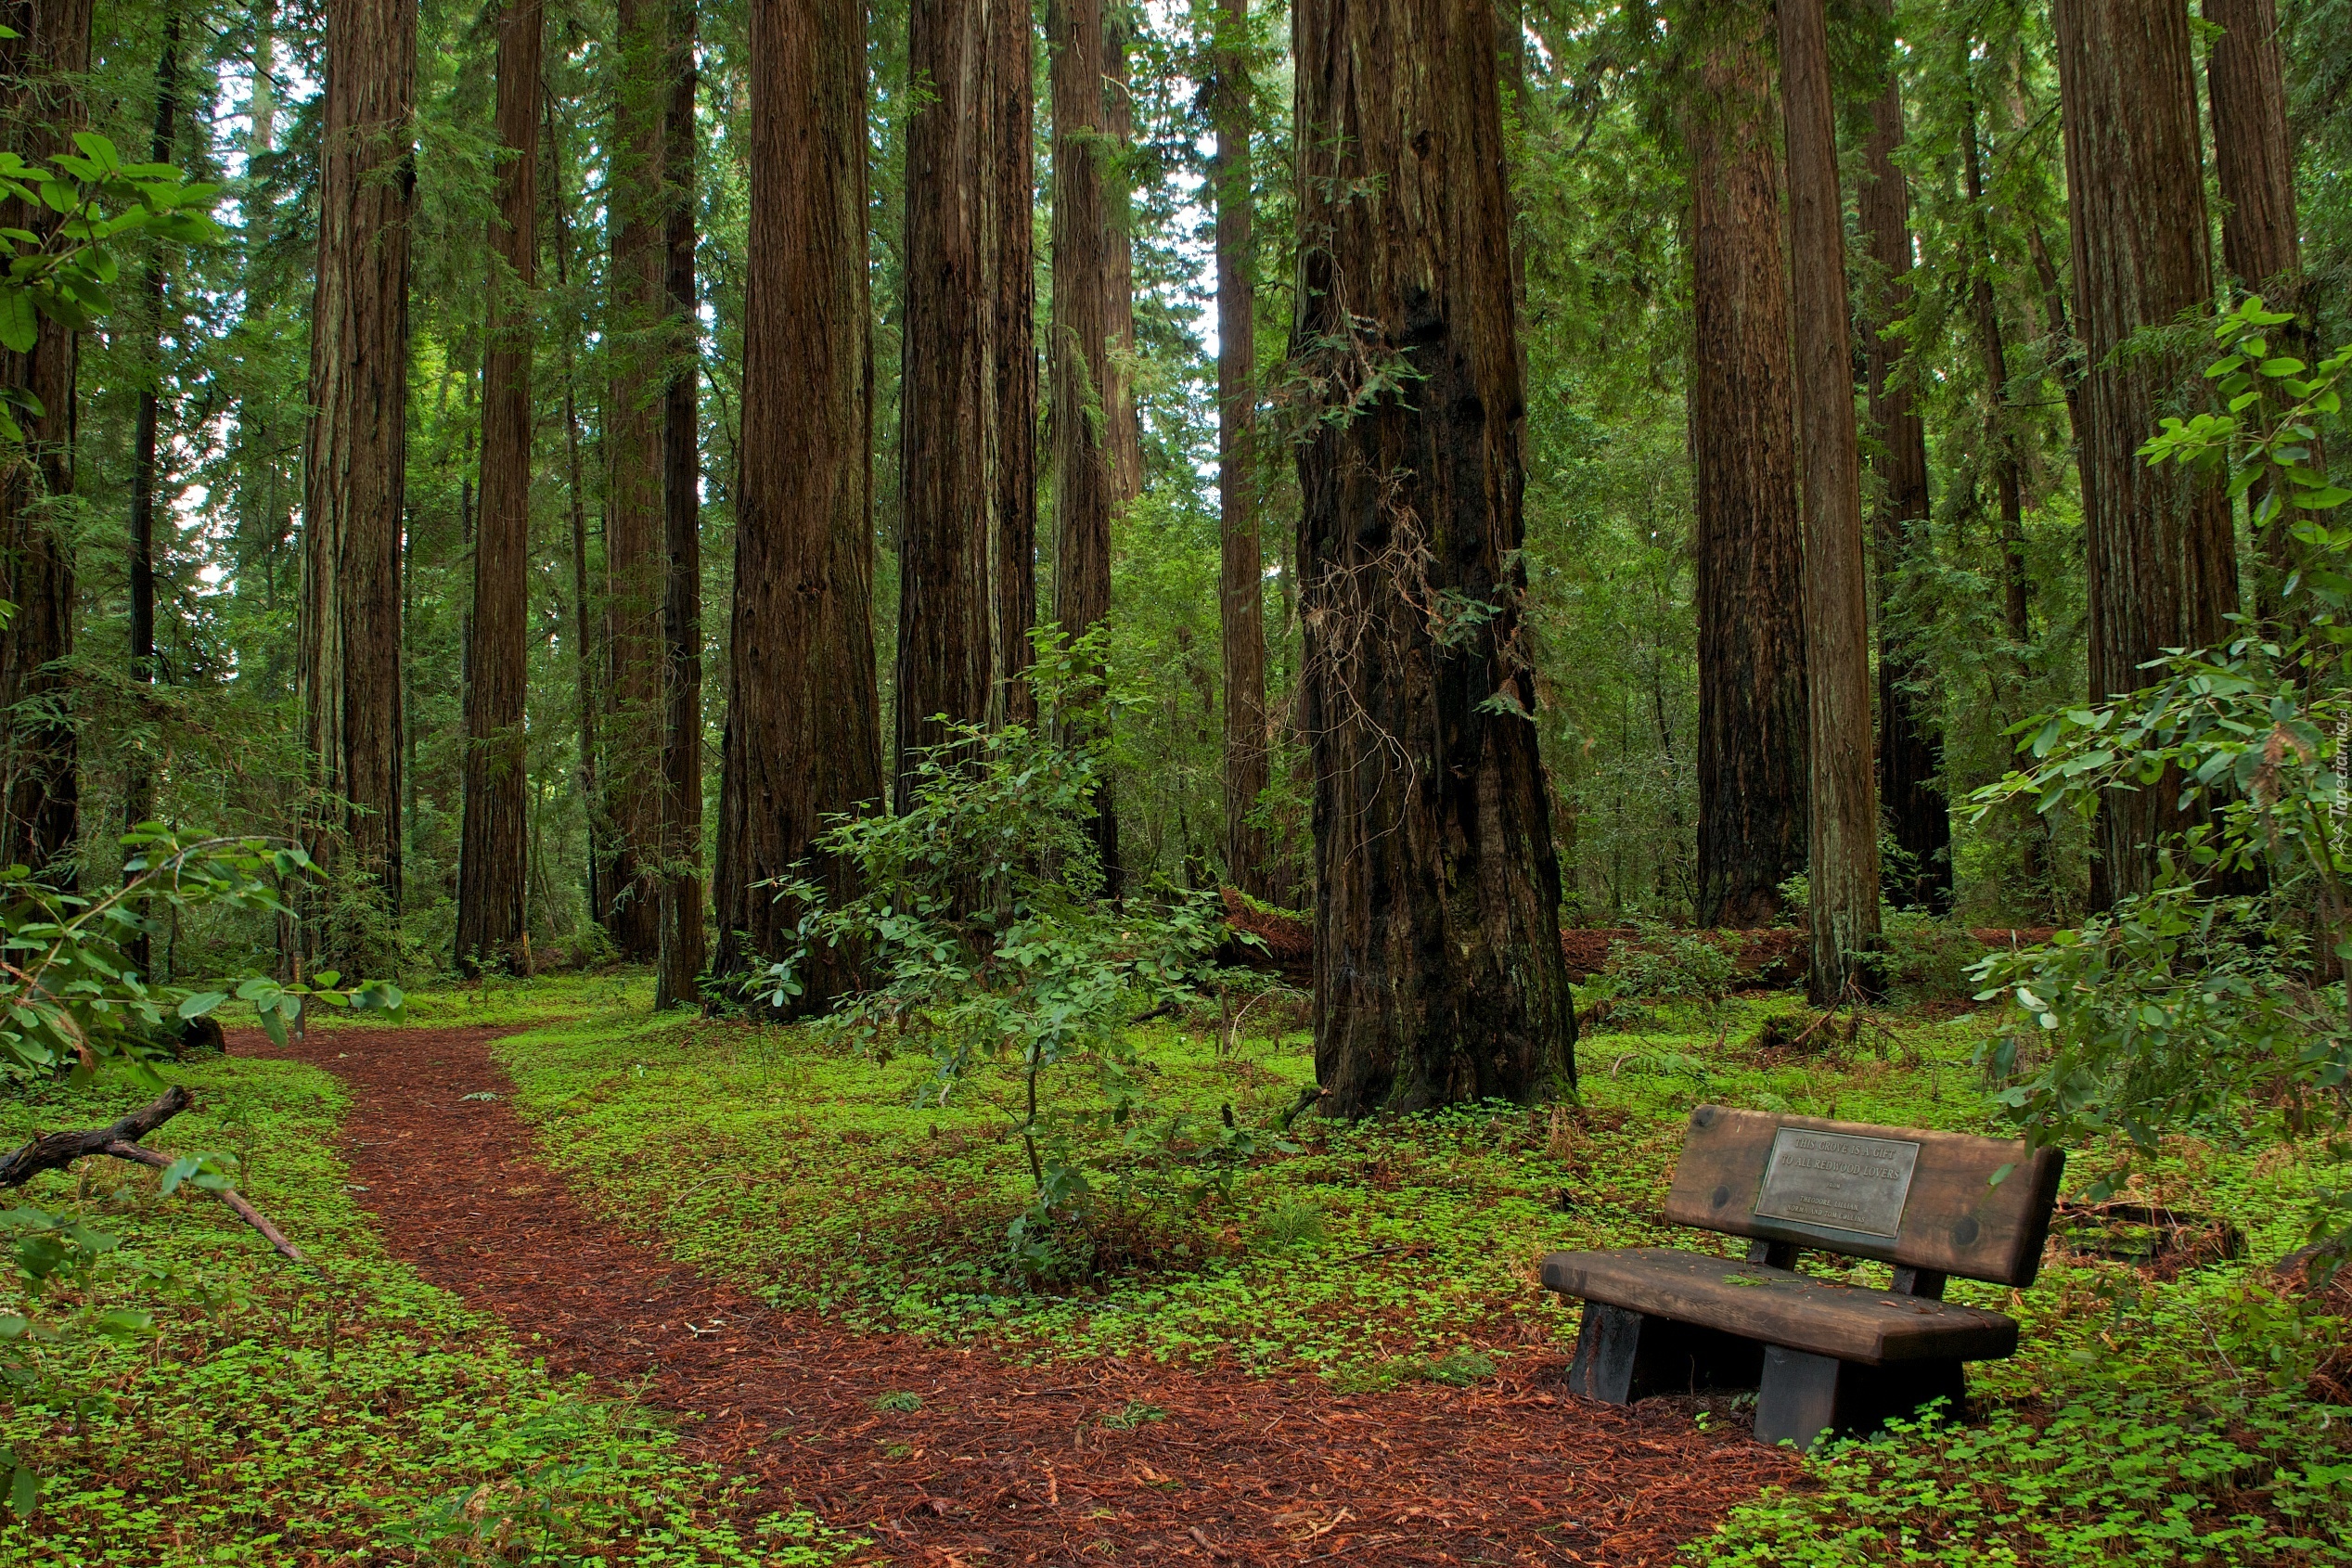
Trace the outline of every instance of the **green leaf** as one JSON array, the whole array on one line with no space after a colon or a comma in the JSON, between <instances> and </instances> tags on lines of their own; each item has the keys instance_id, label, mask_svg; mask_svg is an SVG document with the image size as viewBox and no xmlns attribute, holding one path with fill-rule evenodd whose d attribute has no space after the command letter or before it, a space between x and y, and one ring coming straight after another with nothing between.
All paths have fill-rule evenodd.
<instances>
[{"instance_id":1,"label":"green leaf","mask_svg":"<svg viewBox=\"0 0 2352 1568\"><path fill-rule=\"evenodd\" d=\"M37 321L32 298L29 292L18 288L0 285L0 344L16 353L30 353L37 340Z\"/></svg>"},{"instance_id":2,"label":"green leaf","mask_svg":"<svg viewBox=\"0 0 2352 1568\"><path fill-rule=\"evenodd\" d=\"M19 1465L16 1470L12 1478L9 1494L9 1508L19 1521L32 1518L37 1505L39 1485L37 1479L30 1470Z\"/></svg>"},{"instance_id":3,"label":"green leaf","mask_svg":"<svg viewBox=\"0 0 2352 1568\"><path fill-rule=\"evenodd\" d=\"M200 1018L229 1000L226 993L211 991L190 995L180 1003L176 1010L177 1016L184 1021Z\"/></svg>"}]
</instances>

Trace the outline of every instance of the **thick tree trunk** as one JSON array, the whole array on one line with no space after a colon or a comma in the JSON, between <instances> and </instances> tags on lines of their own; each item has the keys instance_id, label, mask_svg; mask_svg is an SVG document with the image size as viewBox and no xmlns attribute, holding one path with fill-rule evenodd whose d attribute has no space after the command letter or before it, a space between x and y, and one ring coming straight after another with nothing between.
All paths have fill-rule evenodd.
<instances>
[{"instance_id":1,"label":"thick tree trunk","mask_svg":"<svg viewBox=\"0 0 2352 1568\"><path fill-rule=\"evenodd\" d=\"M1302 258L1292 352L1334 418L1300 446L1305 717L1315 777L1317 1071L1327 1112L1351 1116L1498 1097L1529 1101L1573 1081L1574 1017L1558 936L1560 891L1520 626L1523 404L1513 312L1493 13L1485 0L1300 0L1292 11ZM1401 392L1366 381L1402 371L1411 378Z\"/></svg>"},{"instance_id":2,"label":"thick tree trunk","mask_svg":"<svg viewBox=\"0 0 2352 1568\"><path fill-rule=\"evenodd\" d=\"M656 1007L692 1006L706 957L702 855L702 755L700 490L700 325L695 305L696 0L672 0L667 42L668 96L664 119L664 298L669 318L662 420L662 505L666 564L662 621L663 649L662 789ZM797 227L778 244L804 243Z\"/></svg>"},{"instance_id":3,"label":"thick tree trunk","mask_svg":"<svg viewBox=\"0 0 2352 1568\"><path fill-rule=\"evenodd\" d=\"M1807 826L1806 624L1803 613L1803 537L1779 183L1763 9L1743 4L1727 11L1725 34L1711 42L1687 129L1692 147L1694 333L1690 422L1696 496L1696 590L1699 634L1699 923L1744 928L1767 924L1780 911L1780 885L1806 868Z\"/></svg>"},{"instance_id":4,"label":"thick tree trunk","mask_svg":"<svg viewBox=\"0 0 2352 1568\"><path fill-rule=\"evenodd\" d=\"M1122 348L1122 321L1131 332L1131 314L1119 309L1119 263L1127 245L1112 104L1124 99L1124 83L1112 79L1115 42L1105 22L1105 0L1050 0L1047 12L1053 123L1053 316L1048 353L1055 536L1054 620L1065 636L1079 638L1108 617L1111 594L1110 542L1112 516L1125 496L1120 443L1133 410L1123 403L1114 351ZM1117 816L1108 781L1097 791L1094 842L1112 897L1120 892Z\"/></svg>"},{"instance_id":5,"label":"thick tree trunk","mask_svg":"<svg viewBox=\"0 0 2352 1568\"><path fill-rule=\"evenodd\" d=\"M164 267L161 252L150 256L142 279L149 315L149 381L141 387L135 421L127 578L129 604L129 676L135 687L151 687L159 677L156 639L156 521L161 484L158 459L161 384L167 296ZM176 10L166 10L156 75L156 98L149 161L172 161L176 117L180 21ZM126 767L124 823L127 832L155 815L155 782L145 756L134 752ZM151 970L151 943L142 929L123 945L131 965L144 976ZM138 913L149 912L143 901Z\"/></svg>"},{"instance_id":6,"label":"thick tree trunk","mask_svg":"<svg viewBox=\"0 0 2352 1568\"><path fill-rule=\"evenodd\" d=\"M1809 990L1817 1004L1829 1004L1878 983L1871 954L1881 946L1878 801L1871 742L1870 658L1843 209L1823 0L1778 0L1786 132L1795 361L1806 516L1804 572L1810 752L1809 870L1812 934Z\"/></svg>"},{"instance_id":7,"label":"thick tree trunk","mask_svg":"<svg viewBox=\"0 0 2352 1568\"><path fill-rule=\"evenodd\" d=\"M805 875L836 904L856 893L854 866L816 850L831 816L878 809L883 787L871 616L871 366L868 311L865 9L859 0L826 0L813 8L781 0L756 0L752 13L752 185L747 316L730 675L717 871L722 975L755 982L767 962L792 955L801 908L760 882ZM859 953L817 945L807 953L790 1013L814 1012L857 983Z\"/></svg>"},{"instance_id":8,"label":"thick tree trunk","mask_svg":"<svg viewBox=\"0 0 2352 1568\"><path fill-rule=\"evenodd\" d=\"M1897 903L1939 911L1948 906L1952 891L1949 810L1938 780L1942 759L1930 700L1920 688L1933 674L1925 660L1890 629L1888 610L1913 526L1926 523L1932 509L1925 438L1902 347L1886 329L1910 314L1912 251L1908 185L1895 157L1905 138L1899 74L1890 58L1886 84L1872 105L1858 199L1860 220L1877 272L1878 286L1863 315L1870 418L1879 443L1880 498L1875 528L1879 588L1879 717L1878 789L1894 841L1909 858L1906 873L1895 888Z\"/></svg>"},{"instance_id":9,"label":"thick tree trunk","mask_svg":"<svg viewBox=\"0 0 2352 1568\"><path fill-rule=\"evenodd\" d=\"M498 215L490 227L491 269L483 381L481 510L475 543L456 929L456 962L467 971L484 964L528 969L524 910L527 872L525 804L529 538L533 469L532 367L535 283L540 62L543 28L541 0L508 0L498 20L495 137L508 155L498 167Z\"/></svg>"},{"instance_id":10,"label":"thick tree trunk","mask_svg":"<svg viewBox=\"0 0 2352 1568\"><path fill-rule=\"evenodd\" d=\"M2217 171L2224 210L2221 227L2225 267L2240 288L2263 295L2266 304L2293 317L2269 335L2275 353L2314 362L2316 338L2303 282L2294 179L2294 153L2288 122L2279 26L2273 0L2204 0L2204 19L2221 30L2207 47L2207 74ZM2281 617L2280 589L2295 566L2290 524L2281 520L2259 540L2266 566L2261 601L2266 621ZM2260 482L2250 497L2258 503L2268 493Z\"/></svg>"},{"instance_id":11,"label":"thick tree trunk","mask_svg":"<svg viewBox=\"0 0 2352 1568\"><path fill-rule=\"evenodd\" d=\"M1220 610L1224 677L1223 744L1226 873L1233 884L1259 899L1274 897L1266 832L1249 820L1269 778L1270 733L1266 710L1263 562L1253 455L1255 275L1251 147L1253 116L1249 58L1249 0L1219 0L1213 87L1216 153L1211 180L1216 217L1218 365L1218 491L1221 523Z\"/></svg>"},{"instance_id":12,"label":"thick tree trunk","mask_svg":"<svg viewBox=\"0 0 2352 1568\"><path fill-rule=\"evenodd\" d=\"M410 220L415 179L412 143L417 26L416 0L352 0L328 16L326 107L321 160L319 238L311 343L311 419L304 450L304 585L299 682L303 697L306 750L329 823L314 850L331 852L339 836L355 868L379 887L385 916L396 919L400 907L403 739L402 539L404 533ZM355 933L314 932L313 940L339 945L358 958Z\"/></svg>"},{"instance_id":13,"label":"thick tree trunk","mask_svg":"<svg viewBox=\"0 0 2352 1568\"><path fill-rule=\"evenodd\" d=\"M1025 720L1031 711L1016 673L1026 667L1034 611L1035 381L1031 275L1033 210L1030 13L1019 0L915 0L910 15L909 71L934 93L914 114L907 128L905 328L901 382L900 610L896 654L895 770L899 808L906 808L921 751L949 739L949 726Z\"/></svg>"},{"instance_id":14,"label":"thick tree trunk","mask_svg":"<svg viewBox=\"0 0 2352 1568\"><path fill-rule=\"evenodd\" d=\"M623 958L653 962L659 951L659 877L664 717L662 615L665 580L662 389L666 343L663 123L667 99L664 0L617 0L612 173L610 179L610 296L607 340L611 373L601 436L606 467L607 673L603 694L608 714L603 753L610 836L608 928Z\"/></svg>"},{"instance_id":15,"label":"thick tree trunk","mask_svg":"<svg viewBox=\"0 0 2352 1568\"><path fill-rule=\"evenodd\" d=\"M79 777L71 681L63 664L73 652L76 583L64 500L72 493L78 336L45 316L29 353L0 350L0 385L31 394L44 412L19 415L28 450L0 479L0 598L16 608L0 636L0 724L5 724L6 843L0 845L0 863L26 865L51 886L71 887L77 880ZM32 163L74 148L70 135L84 120L79 83L90 66L91 0L7 0L0 14L16 36L0 41L0 91L6 94L8 147ZM0 225L48 234L59 219L53 212L0 202Z\"/></svg>"},{"instance_id":16,"label":"thick tree trunk","mask_svg":"<svg viewBox=\"0 0 2352 1568\"><path fill-rule=\"evenodd\" d=\"M2168 647L2208 647L2228 632L2224 617L2238 605L2234 540L2229 505L2215 479L2171 466L2153 468L2137 456L2178 389L2195 384L2199 362L2179 353L2117 353L2141 328L2166 327L2210 300L2211 271L2189 20L2185 7L2117 0L2057 0L2054 6L2079 320L2089 368L2083 386L2083 453L2089 632L2089 694L2095 701L2147 684L2142 665ZM2155 875L2157 837L2188 825L2170 786L2111 793L2101 808L2092 883L2093 906L2147 890Z\"/></svg>"}]
</instances>

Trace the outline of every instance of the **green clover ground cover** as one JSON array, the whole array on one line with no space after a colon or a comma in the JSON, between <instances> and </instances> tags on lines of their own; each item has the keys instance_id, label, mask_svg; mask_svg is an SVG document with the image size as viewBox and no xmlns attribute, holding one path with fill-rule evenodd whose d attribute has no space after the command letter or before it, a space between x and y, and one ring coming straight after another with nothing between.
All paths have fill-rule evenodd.
<instances>
[{"instance_id":1,"label":"green clover ground cover","mask_svg":"<svg viewBox=\"0 0 2352 1568\"><path fill-rule=\"evenodd\" d=\"M1770 1008L1737 1001L1714 1017L1663 1009L1638 1033L1598 1033L1582 1044L1586 1100L1579 1111L1475 1110L1347 1128L1302 1118L1284 1150L1260 1157L1226 1201L1163 1181L1104 1220L1100 1270L1041 1283L1007 1265L1001 1237L1026 1197L1009 1080L978 1073L945 1108L910 1108L928 1060L854 1055L802 1030L655 1018L644 987L602 980L422 1000L431 1022L525 1025L497 1047L552 1160L615 1216L661 1234L681 1257L789 1306L821 1310L863 1327L992 1340L1026 1357L1127 1354L1234 1361L1255 1373L1367 1387L1415 1377L1472 1382L1524 1345L1566 1343L1575 1312L1536 1287L1535 1260L1560 1247L1709 1242L1655 1220L1689 1108L1702 1099L1871 1122L1985 1131L1991 1109L1973 1066L1970 1022L1903 1022L1824 1056L1750 1051L1742 1046ZM2086 1255L2054 1259L2024 1293L1956 1281L1951 1295L2020 1317L2024 1351L1973 1375L1989 1418L1974 1427L1917 1431L1824 1455L1800 1487L1761 1497L1690 1556L1718 1563L2352 1563L2352 1413L2307 1400L2301 1381L2321 1343L2284 1334L2282 1308L2257 1282L2268 1264L2299 1244L2307 1196L2332 1176L2313 1151L2263 1148L2250 1138L2178 1144L2138 1196L2222 1216L2247 1235L2246 1257L2160 1280L2127 1264ZM1141 1043L1163 1105L1267 1127L1313 1077L1306 1037L1255 1038L1221 1057L1211 1027L1152 1025ZM1885 1268L1863 1264L1851 1278L1883 1284Z\"/></svg>"},{"instance_id":2,"label":"green clover ground cover","mask_svg":"<svg viewBox=\"0 0 2352 1568\"><path fill-rule=\"evenodd\" d=\"M0 1438L42 1477L42 1495L29 1521L0 1514L0 1561L10 1564L132 1565L508 1562L716 1564L788 1568L836 1562L848 1548L804 1514L731 1525L738 1484L680 1457L673 1430L636 1405L591 1397L583 1383L550 1378L490 1321L385 1257L326 1140L345 1107L341 1086L325 1072L290 1062L233 1060L171 1070L201 1101L152 1140L162 1148L238 1156L243 1189L304 1251L315 1269L289 1266L210 1198L189 1189L161 1200L152 1173L104 1159L35 1181L24 1197L122 1239L114 1278L93 1285L96 1306L154 1312L157 1332L137 1341L87 1339L47 1355L56 1387L106 1398L77 1420L64 1408L0 1402ZM125 1079L106 1077L85 1090L0 1102L0 1136L12 1145L33 1128L101 1123L149 1094ZM0 1311L57 1319L75 1302L26 1304L11 1272L0 1288Z\"/></svg>"}]
</instances>

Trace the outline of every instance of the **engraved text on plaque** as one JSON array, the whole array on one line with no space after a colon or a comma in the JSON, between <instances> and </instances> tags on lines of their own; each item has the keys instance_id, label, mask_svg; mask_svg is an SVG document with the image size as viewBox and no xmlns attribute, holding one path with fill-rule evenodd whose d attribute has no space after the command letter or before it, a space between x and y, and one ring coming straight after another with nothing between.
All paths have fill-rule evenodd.
<instances>
[{"instance_id":1,"label":"engraved text on plaque","mask_svg":"<svg viewBox=\"0 0 2352 1568\"><path fill-rule=\"evenodd\" d=\"M1754 1210L1756 1216L1890 1239L1896 1236L1921 1145L1915 1142L1783 1127L1776 1135Z\"/></svg>"}]
</instances>

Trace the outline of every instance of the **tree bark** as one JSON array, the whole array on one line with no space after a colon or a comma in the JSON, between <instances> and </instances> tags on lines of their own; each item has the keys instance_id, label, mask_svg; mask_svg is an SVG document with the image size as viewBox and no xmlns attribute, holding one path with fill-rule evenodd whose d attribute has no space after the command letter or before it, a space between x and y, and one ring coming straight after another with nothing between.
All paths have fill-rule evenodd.
<instances>
[{"instance_id":1,"label":"tree bark","mask_svg":"<svg viewBox=\"0 0 2352 1568\"><path fill-rule=\"evenodd\" d=\"M721 974L754 981L766 962L793 954L801 907L760 882L805 875L836 905L858 892L854 865L816 849L831 817L877 809L883 789L871 614L871 355L868 322L865 10L859 0L824 0L816 6L757 0L753 9L752 268L747 281L742 451L718 872ZM858 952L817 945L807 953L789 1015L814 1012L858 983Z\"/></svg>"},{"instance_id":2,"label":"tree bark","mask_svg":"<svg viewBox=\"0 0 2352 1568\"><path fill-rule=\"evenodd\" d=\"M1890 58L1886 84L1872 104L1857 208L1876 271L1876 287L1863 316L1870 419L1879 443L1880 500L1875 522L1879 592L1879 716L1878 789L1895 842L1908 858L1907 873L1895 889L1898 904L1940 912L1948 906L1952 891L1949 810L1938 781L1942 754L1930 703L1921 689L1934 674L1924 658L1890 629L1889 607L1914 525L1924 525L1932 514L1925 436L1902 345L1887 329L1910 315L1912 251L1907 178L1895 159L1905 139L1899 69ZM1881 0L1881 15L1891 15L1891 0Z\"/></svg>"},{"instance_id":3,"label":"tree bark","mask_svg":"<svg viewBox=\"0 0 2352 1568\"><path fill-rule=\"evenodd\" d=\"M1266 709L1263 559L1253 461L1255 271L1251 139L1253 119L1249 42L1249 0L1219 0L1212 69L1216 149L1211 182L1216 217L1218 364L1218 492L1221 527L1220 610L1224 677L1223 747L1227 874L1235 886L1261 900L1274 898L1266 833L1249 819L1269 778L1270 732Z\"/></svg>"},{"instance_id":4,"label":"tree bark","mask_svg":"<svg viewBox=\"0 0 2352 1568\"><path fill-rule=\"evenodd\" d=\"M1104 0L1050 0L1047 10L1053 122L1053 316L1049 350L1050 419L1055 536L1054 621L1067 638L1080 638L1109 615L1111 596L1110 539L1112 516L1124 497L1119 442L1125 419L1113 351L1120 347L1121 315L1117 306L1118 254L1125 249L1112 105L1121 89L1112 77L1114 42L1106 26ZM1106 780L1097 790L1093 840L1112 896L1120 892L1117 819L1111 784Z\"/></svg>"},{"instance_id":5,"label":"tree bark","mask_svg":"<svg viewBox=\"0 0 2352 1568\"><path fill-rule=\"evenodd\" d=\"M1744 928L1767 924L1780 910L1780 886L1807 866L1806 631L1803 610L1803 524L1799 503L1787 290L1782 259L1780 178L1771 128L1772 96L1760 6L1731 6L1701 67L1688 129L1692 153L1694 333L1690 422L1696 498L1696 590L1699 633L1699 923Z\"/></svg>"},{"instance_id":6,"label":"tree bark","mask_svg":"<svg viewBox=\"0 0 2352 1568\"><path fill-rule=\"evenodd\" d=\"M468 972L483 964L526 969L524 906L527 872L525 805L529 536L533 467L532 366L535 283L540 63L543 30L541 0L508 0L499 19L495 135L507 155L498 171L498 214L490 230L491 269L483 380L480 519L476 533L456 930L456 960Z\"/></svg>"},{"instance_id":7,"label":"tree bark","mask_svg":"<svg viewBox=\"0 0 2352 1568\"><path fill-rule=\"evenodd\" d=\"M318 258L312 321L310 419L304 446L304 588L298 681L303 699L306 749L325 815L313 854L347 850L355 869L378 886L385 917L396 919L400 908L403 737L402 540L404 535L410 222L415 178L412 141L417 30L416 0L352 0L328 16L325 130L321 156ZM361 958L360 933L313 929L312 941L342 947L346 958Z\"/></svg>"},{"instance_id":8,"label":"tree bark","mask_svg":"<svg viewBox=\"0 0 2352 1568\"><path fill-rule=\"evenodd\" d=\"M668 90L662 135L664 157L664 291L668 328L662 423L662 508L666 562L662 621L663 646L662 789L656 1006L661 1009L694 1004L706 957L702 859L702 755L700 491L700 340L695 272L695 200L696 0L671 0L666 58ZM789 247L802 231L774 240Z\"/></svg>"},{"instance_id":9,"label":"tree bark","mask_svg":"<svg viewBox=\"0 0 2352 1568\"><path fill-rule=\"evenodd\" d=\"M1110 451L1114 497L1120 506L1141 495L1143 488L1141 431L1135 382L1137 342L1133 297L1134 289L1131 178L1128 166L1134 134L1134 109L1130 53L1133 41L1130 11L1123 5L1105 8L1104 115L1111 138L1103 163L1108 277L1105 295L1110 343L1105 442Z\"/></svg>"},{"instance_id":10,"label":"tree bark","mask_svg":"<svg viewBox=\"0 0 2352 1568\"><path fill-rule=\"evenodd\" d=\"M901 380L900 608L896 656L895 785L899 809L906 809L921 751L948 739L952 725L1022 721L1030 712L1018 672L1027 667L1034 614L1035 382L1031 272L1033 215L1030 12L1018 0L915 0L910 12L909 71L933 91L907 124L905 326Z\"/></svg>"},{"instance_id":11,"label":"tree bark","mask_svg":"<svg viewBox=\"0 0 2352 1568\"><path fill-rule=\"evenodd\" d=\"M2309 303L2305 295L2294 182L2294 152L2288 122L2279 26L2273 0L2204 0L2204 19L2221 30L2207 47L2207 77L2218 185L2224 206L2221 227L2225 267L2241 289L2262 295L2268 307L2292 316L2269 334L2275 353L2313 363L2319 355ZM2266 562L2261 607L2267 621L2281 619L2280 588L2295 568L2294 543L2287 520L2281 519L2258 542ZM2267 495L2268 484L2260 481L2249 498L2257 504ZM2315 452L2313 467L2324 473L2326 466Z\"/></svg>"},{"instance_id":12,"label":"tree bark","mask_svg":"<svg viewBox=\"0 0 2352 1568\"><path fill-rule=\"evenodd\" d=\"M164 327L167 303L165 270L160 250L149 257L142 281L149 314L148 379L140 389L134 430L134 463L127 575L129 608L129 676L135 687L152 687L159 676L156 640L156 522L160 485L158 453ZM156 73L156 96L149 161L161 164L172 161L175 132L180 23L177 10L166 10ZM153 817L155 810L154 778L145 755L134 752L126 768L124 824L126 832ZM134 932L122 945L133 968L144 976L151 970L151 942L143 928ZM141 900L137 912L145 918L148 905Z\"/></svg>"},{"instance_id":13,"label":"tree bark","mask_svg":"<svg viewBox=\"0 0 2352 1568\"><path fill-rule=\"evenodd\" d=\"M1806 515L1804 572L1810 752L1809 868L1812 932L1809 990L1816 1004L1829 1004L1879 983L1871 954L1881 946L1878 801L1871 742L1870 657L1843 208L1837 157L1834 97L1822 0L1778 0L1789 168L1789 201L1795 360Z\"/></svg>"},{"instance_id":14,"label":"tree bark","mask_svg":"<svg viewBox=\"0 0 2352 1568\"><path fill-rule=\"evenodd\" d=\"M2054 6L2079 324L2089 367L2083 387L2082 459L2089 632L2089 693L2094 701L2141 688L2150 677L2140 667L2168 647L2207 647L2227 634L2225 616L2238 605L2234 540L2229 505L2214 478L2175 467L2153 468L2136 455L2178 392L2195 385L2198 363L2178 352L2117 353L2133 335L2204 307L2210 298L2211 272L2189 21L2185 7L2114 0L2057 0ZM2100 811L2091 893L2094 908L2152 886L2159 835L2187 827L2173 788L2164 785L2109 794Z\"/></svg>"},{"instance_id":15,"label":"tree bark","mask_svg":"<svg viewBox=\"0 0 2352 1568\"><path fill-rule=\"evenodd\" d=\"M1486 0L1299 0L1293 10L1301 256L1292 354L1327 414L1299 448L1300 543L1306 650L1302 705L1315 777L1317 1070L1325 1111L1347 1117L1496 1097L1528 1101L1573 1082L1574 1019L1558 934L1560 886L1533 720L1534 690L1520 628L1523 404L1514 321L1493 12Z\"/></svg>"},{"instance_id":16,"label":"tree bark","mask_svg":"<svg viewBox=\"0 0 2352 1568\"><path fill-rule=\"evenodd\" d=\"M573 649L578 719L576 780L586 821L587 855L584 889L590 919L602 927L608 923L606 805L599 783L598 662L587 539L587 504L577 399L577 342L584 323L575 318L566 321L561 336L568 515L573 587ZM549 151L550 208L555 223L554 252L559 289L571 308L570 261L572 240L570 224L568 141L558 120L552 92L546 97L545 133Z\"/></svg>"},{"instance_id":17,"label":"tree bark","mask_svg":"<svg viewBox=\"0 0 2352 1568\"><path fill-rule=\"evenodd\" d=\"M78 335L44 316L30 352L0 351L0 384L34 397L43 413L19 412L27 453L0 478L0 598L16 608L0 636L0 724L6 725L6 844L0 846L0 862L25 865L48 884L70 889L77 881L78 757L71 680L64 666L73 652L76 586L73 557L60 502L73 491ZM85 119L79 81L89 70L93 8L90 0L9 0L0 13L17 36L0 41L0 92L6 94L7 145L32 163L73 148L70 135ZM48 235L59 220L56 212L0 202L0 225Z\"/></svg>"},{"instance_id":18,"label":"tree bark","mask_svg":"<svg viewBox=\"0 0 2352 1568\"><path fill-rule=\"evenodd\" d=\"M607 658L604 761L611 839L608 928L622 957L636 962L658 959L664 703L662 613L666 582L662 395L666 345L663 120L667 102L664 0L617 0L613 150L610 178L610 295L607 339L611 372L601 437L606 466Z\"/></svg>"}]
</instances>

